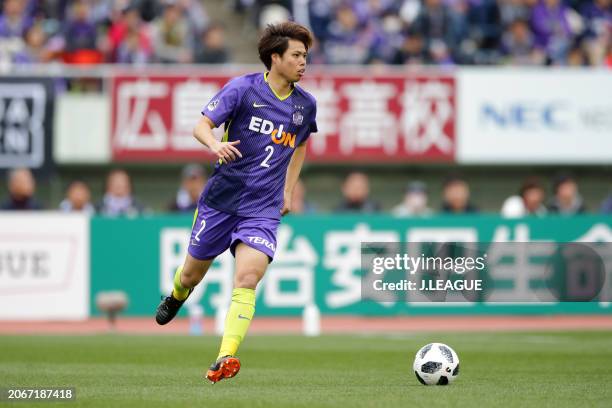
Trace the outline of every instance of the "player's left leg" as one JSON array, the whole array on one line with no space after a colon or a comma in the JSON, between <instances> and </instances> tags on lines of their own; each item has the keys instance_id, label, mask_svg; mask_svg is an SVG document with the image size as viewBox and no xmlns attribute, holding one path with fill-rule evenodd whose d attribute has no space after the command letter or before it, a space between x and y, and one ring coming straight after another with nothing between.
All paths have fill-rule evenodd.
<instances>
[{"instance_id":1,"label":"player's left leg","mask_svg":"<svg viewBox=\"0 0 612 408\"><path fill-rule=\"evenodd\" d=\"M263 277L270 260L268 255L243 243L239 243L235 248L236 266L232 296L232 301L226 317L224 333L217 361L212 364L207 373L207 377L213 384L224 378L230 378L236 375L240 368L240 362L236 355L237 351L247 332L255 311L255 290L258 283Z\"/></svg>"},{"instance_id":2,"label":"player's left leg","mask_svg":"<svg viewBox=\"0 0 612 408\"><path fill-rule=\"evenodd\" d=\"M163 298L156 311L156 322L161 325L166 324L172 320L195 287L203 278L215 258L229 247L232 241L232 232L241 218L236 217L209 207L205 203L200 202L194 216L191 235L189 242L188 251L183 265L176 270L173 281L173 289L170 295Z\"/></svg>"}]
</instances>

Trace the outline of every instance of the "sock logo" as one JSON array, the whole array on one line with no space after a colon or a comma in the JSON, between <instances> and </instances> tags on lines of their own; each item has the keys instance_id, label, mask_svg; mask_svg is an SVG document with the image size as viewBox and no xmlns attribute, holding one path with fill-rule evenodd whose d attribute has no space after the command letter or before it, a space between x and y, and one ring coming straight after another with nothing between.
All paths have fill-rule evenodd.
<instances>
[{"instance_id":1,"label":"sock logo","mask_svg":"<svg viewBox=\"0 0 612 408\"><path fill-rule=\"evenodd\" d=\"M239 319L252 320L247 317L241 314L239 314L238 317Z\"/></svg>"}]
</instances>

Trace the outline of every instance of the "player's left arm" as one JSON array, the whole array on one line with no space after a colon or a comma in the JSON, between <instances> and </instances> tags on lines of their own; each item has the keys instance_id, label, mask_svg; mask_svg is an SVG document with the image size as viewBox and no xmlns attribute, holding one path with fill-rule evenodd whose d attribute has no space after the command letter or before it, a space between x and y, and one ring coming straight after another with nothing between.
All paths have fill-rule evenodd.
<instances>
[{"instance_id":1,"label":"player's left arm","mask_svg":"<svg viewBox=\"0 0 612 408\"><path fill-rule=\"evenodd\" d=\"M290 160L286 174L284 192L284 202L281 211L281 215L285 215L291 211L292 196L294 188L297 183L305 157L307 144L305 140L304 142L297 146Z\"/></svg>"}]
</instances>

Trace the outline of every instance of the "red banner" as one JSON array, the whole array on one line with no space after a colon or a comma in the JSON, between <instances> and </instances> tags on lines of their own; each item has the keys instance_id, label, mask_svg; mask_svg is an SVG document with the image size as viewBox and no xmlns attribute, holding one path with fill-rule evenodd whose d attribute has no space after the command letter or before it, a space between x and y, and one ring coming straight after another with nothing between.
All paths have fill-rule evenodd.
<instances>
[{"instance_id":1,"label":"red banner","mask_svg":"<svg viewBox=\"0 0 612 408\"><path fill-rule=\"evenodd\" d=\"M326 75L315 73L300 82L300 86L313 94L317 101L317 120L319 132L310 136L308 162L406 162L424 161L447 162L455 160L456 85L453 75L416 75L412 74L394 75ZM210 157L204 148L192 137L192 131L204 106L231 77L227 76L119 76L112 82L112 143L113 159L120 161L183 161Z\"/></svg>"}]
</instances>

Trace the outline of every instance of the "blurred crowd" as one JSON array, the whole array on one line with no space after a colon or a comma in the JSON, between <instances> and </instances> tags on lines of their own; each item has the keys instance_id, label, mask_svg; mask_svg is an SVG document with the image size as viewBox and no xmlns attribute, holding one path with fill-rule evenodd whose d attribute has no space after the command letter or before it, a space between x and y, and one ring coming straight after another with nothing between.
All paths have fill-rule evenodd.
<instances>
[{"instance_id":1,"label":"blurred crowd","mask_svg":"<svg viewBox=\"0 0 612 408\"><path fill-rule=\"evenodd\" d=\"M260 28L271 22L291 18L310 26L317 40L311 53L313 62L333 64L397 64L412 65L498 64L529 65L612 66L612 0L344 0L236 0L238 10L250 10Z\"/></svg>"},{"instance_id":2,"label":"blurred crowd","mask_svg":"<svg viewBox=\"0 0 612 408\"><path fill-rule=\"evenodd\" d=\"M562 65L577 66L612 66L612 0L268 0L226 0L239 12L249 12L256 28L262 28L271 23L293 19L310 27L317 38L309 56L312 63L343 64L449 65L462 64ZM226 63L232 60L228 47L224 25L210 18L201 0L0 0L0 62L11 62L16 64L61 61L68 63L118 63L135 64L158 63Z\"/></svg>"},{"instance_id":3,"label":"blurred crowd","mask_svg":"<svg viewBox=\"0 0 612 408\"><path fill-rule=\"evenodd\" d=\"M57 209L64 212L82 212L90 215L117 216L133 216L152 213L151 209L136 197L128 171L113 168L107 175L103 195L97 203L92 202L91 186L80 180L73 181L67 186L64 198L57 207L46 207L36 199L36 180L28 168L17 168L9 171L7 178L8 196L0 202L0 210L30 210ZM587 213L587 209L581 196L576 178L570 173L559 173L552 181L551 195L547 197L547 190L539 177L530 177L524 180L515 193L505 199L499 212L503 217L516 218L526 216L544 216L548 214L570 215ZM437 214L445 215L476 214L480 212L479 206L472 201L469 183L460 174L449 174L441 186L441 206L433 209L429 203L429 187L423 181L410 181L398 203L389 212L396 217L426 217ZM383 213L381 204L371 197L369 176L362 172L350 172L340 186L341 199L333 209L333 213L357 213L368 214ZM192 214L197 207L200 196L207 181L207 173L200 164L188 164L182 169L175 195L168 199L168 203L163 212ZM319 206L308 198L305 184L300 180L296 186L292 197L291 212L297 214L315 214L321 212ZM602 200L600 207L589 209L591 213L612 214L612 194Z\"/></svg>"},{"instance_id":4,"label":"blurred crowd","mask_svg":"<svg viewBox=\"0 0 612 408\"><path fill-rule=\"evenodd\" d=\"M530 177L524 180L517 192L504 200L500 210L501 215L508 218L517 218L527 216L544 216L548 214L572 215L586 213L587 209L579 192L577 181L574 176L569 173L561 173L555 177L552 187L552 195L547 199L546 189L538 177ZM421 181L412 181L407 184L401 202L391 209L391 214L398 217L427 217L435 214L448 215L460 215L479 214L480 208L471 200L470 187L466 179L458 174L449 174L444 181L441 190L441 206L437 209L431 208L429 204L429 191L427 185ZM343 198L340 204L335 208L335 212L341 212L376 213L381 211L381 205L370 197L369 180L366 174L359 172L352 172L346 178L342 186L342 192ZM604 214L612 214L612 194L602 202L601 207L598 211Z\"/></svg>"},{"instance_id":5,"label":"blurred crowd","mask_svg":"<svg viewBox=\"0 0 612 408\"><path fill-rule=\"evenodd\" d=\"M210 20L200 0L0 0L0 61L17 64L42 63L57 61L73 64L119 63L132 64L160 63L225 63L231 59L225 43L224 25Z\"/></svg>"}]
</instances>

